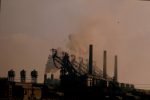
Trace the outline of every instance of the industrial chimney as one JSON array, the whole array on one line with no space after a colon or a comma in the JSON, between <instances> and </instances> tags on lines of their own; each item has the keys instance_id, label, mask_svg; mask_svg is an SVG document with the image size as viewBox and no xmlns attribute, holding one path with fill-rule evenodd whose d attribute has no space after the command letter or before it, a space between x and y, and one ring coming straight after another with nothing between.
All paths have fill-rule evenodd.
<instances>
[{"instance_id":1,"label":"industrial chimney","mask_svg":"<svg viewBox=\"0 0 150 100\"><path fill-rule=\"evenodd\" d=\"M103 78L106 79L107 79L107 52L108 51L104 50L103 57Z\"/></svg>"},{"instance_id":2,"label":"industrial chimney","mask_svg":"<svg viewBox=\"0 0 150 100\"><path fill-rule=\"evenodd\" d=\"M118 63L117 59L117 55L115 55L114 66L114 81L117 82L118 80L118 69L117 66L118 68L117 63Z\"/></svg>"},{"instance_id":3,"label":"industrial chimney","mask_svg":"<svg viewBox=\"0 0 150 100\"><path fill-rule=\"evenodd\" d=\"M89 45L89 74L92 74L93 61L93 45Z\"/></svg>"}]
</instances>

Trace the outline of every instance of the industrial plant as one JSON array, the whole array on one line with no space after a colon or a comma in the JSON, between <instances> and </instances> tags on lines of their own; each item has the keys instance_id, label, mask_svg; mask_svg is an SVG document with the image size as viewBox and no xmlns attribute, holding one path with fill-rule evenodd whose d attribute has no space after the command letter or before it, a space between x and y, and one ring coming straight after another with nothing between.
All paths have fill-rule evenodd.
<instances>
[{"instance_id":1,"label":"industrial plant","mask_svg":"<svg viewBox=\"0 0 150 100\"><path fill-rule=\"evenodd\" d=\"M38 76L38 72L36 70L32 70L31 73L31 82L27 82L26 79L26 72L24 69L20 71L20 82L16 82L15 79L15 71L12 69L8 71L8 77L6 78L1 78L0 81L0 100L87 100L85 99L92 100L145 100L150 100L150 93L147 91L139 89L136 89L133 84L124 83L120 83L118 80L118 59L117 55L114 55L114 76L109 76L107 72L107 52L108 51L104 50L103 55L103 70L102 70L93 63L93 45L89 45L89 57L87 61L86 61L82 58L78 59L77 60L75 55L70 55L66 52L60 52L56 49L51 49L51 53L48 57L48 60L46 64L46 68L50 68L51 71L54 68L59 71L60 75L59 74L59 79L55 79L54 74L51 74L51 78L47 78L47 72L43 75L44 81L43 83L38 83L37 80Z\"/></svg>"}]
</instances>

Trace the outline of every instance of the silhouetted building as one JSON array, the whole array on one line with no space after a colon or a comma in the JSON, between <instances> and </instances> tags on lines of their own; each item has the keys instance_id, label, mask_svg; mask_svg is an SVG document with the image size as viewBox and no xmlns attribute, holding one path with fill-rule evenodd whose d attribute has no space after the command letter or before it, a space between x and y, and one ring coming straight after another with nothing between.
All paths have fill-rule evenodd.
<instances>
[{"instance_id":1,"label":"silhouetted building","mask_svg":"<svg viewBox=\"0 0 150 100\"><path fill-rule=\"evenodd\" d=\"M8 82L5 78L2 82L0 79L0 100L1 100L2 97L8 97L10 98L4 100L58 100L83 100L88 98L88 100L96 99L99 100L150 100L150 95L149 93L142 90L135 89L133 84L119 83L118 81L117 56L115 56L114 71L114 76L113 78L107 75L107 53L108 52L104 51L103 58L103 72L97 72L95 71L97 66L93 63L93 47L91 44L89 47L89 60L88 64L84 64L82 58L82 61L78 62L74 60L74 61L69 58L70 57L68 53L64 52L63 51L63 56L58 55L56 49L53 49L53 55L49 58L47 59L51 59L55 67L59 69L60 73L60 79L55 79L53 74L51 74L51 78L47 78L47 74L44 74L44 83L40 84L41 83L37 83L38 72L36 70L32 70L31 73L31 82L28 83L24 80L26 80L26 74L25 70L20 71L21 78L21 82L16 82L14 81L15 73L12 69L8 73L8 77L9 81ZM3 93L1 92L4 91Z\"/></svg>"}]
</instances>

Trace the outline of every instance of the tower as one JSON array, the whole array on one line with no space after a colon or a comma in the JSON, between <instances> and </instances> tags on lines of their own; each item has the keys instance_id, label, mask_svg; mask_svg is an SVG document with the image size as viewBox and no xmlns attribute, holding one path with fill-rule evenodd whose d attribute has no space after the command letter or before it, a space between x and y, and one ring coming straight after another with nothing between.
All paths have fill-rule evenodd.
<instances>
[{"instance_id":1,"label":"tower","mask_svg":"<svg viewBox=\"0 0 150 100\"><path fill-rule=\"evenodd\" d=\"M93 45L90 45L89 48L89 74L92 74L93 62Z\"/></svg>"},{"instance_id":2,"label":"tower","mask_svg":"<svg viewBox=\"0 0 150 100\"><path fill-rule=\"evenodd\" d=\"M115 55L114 62L114 81L117 82L118 80L118 60L117 55Z\"/></svg>"},{"instance_id":3,"label":"tower","mask_svg":"<svg viewBox=\"0 0 150 100\"><path fill-rule=\"evenodd\" d=\"M103 57L103 78L106 79L107 79L107 52L108 51L104 50Z\"/></svg>"}]
</instances>

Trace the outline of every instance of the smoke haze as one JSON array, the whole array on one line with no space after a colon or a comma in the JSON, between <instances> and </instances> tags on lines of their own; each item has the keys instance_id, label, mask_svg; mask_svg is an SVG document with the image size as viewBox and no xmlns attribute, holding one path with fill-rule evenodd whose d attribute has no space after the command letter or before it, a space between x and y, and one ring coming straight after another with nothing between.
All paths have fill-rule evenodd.
<instances>
[{"instance_id":1,"label":"smoke haze","mask_svg":"<svg viewBox=\"0 0 150 100\"><path fill-rule=\"evenodd\" d=\"M45 66L50 49L60 47L65 50L69 50L71 53L82 56L86 58L88 57L88 45L93 43L94 47L94 60L97 62L98 66L102 68L102 56L103 50L108 50L108 74L112 76L113 75L114 55L117 54L119 59L119 82L139 83L148 84L150 80L148 79L150 67L149 69L150 63L149 64L150 55L149 53L150 49L149 42L150 22L149 20L150 16L149 12L150 8L150 3L133 0L78 0L20 0L1 0L0 27L0 76L6 76L8 70L13 68L17 73L17 77L19 77L19 71L23 69L27 70L28 77L30 77L30 71L34 69L39 70L39 81L42 82L44 76Z\"/></svg>"}]
</instances>

